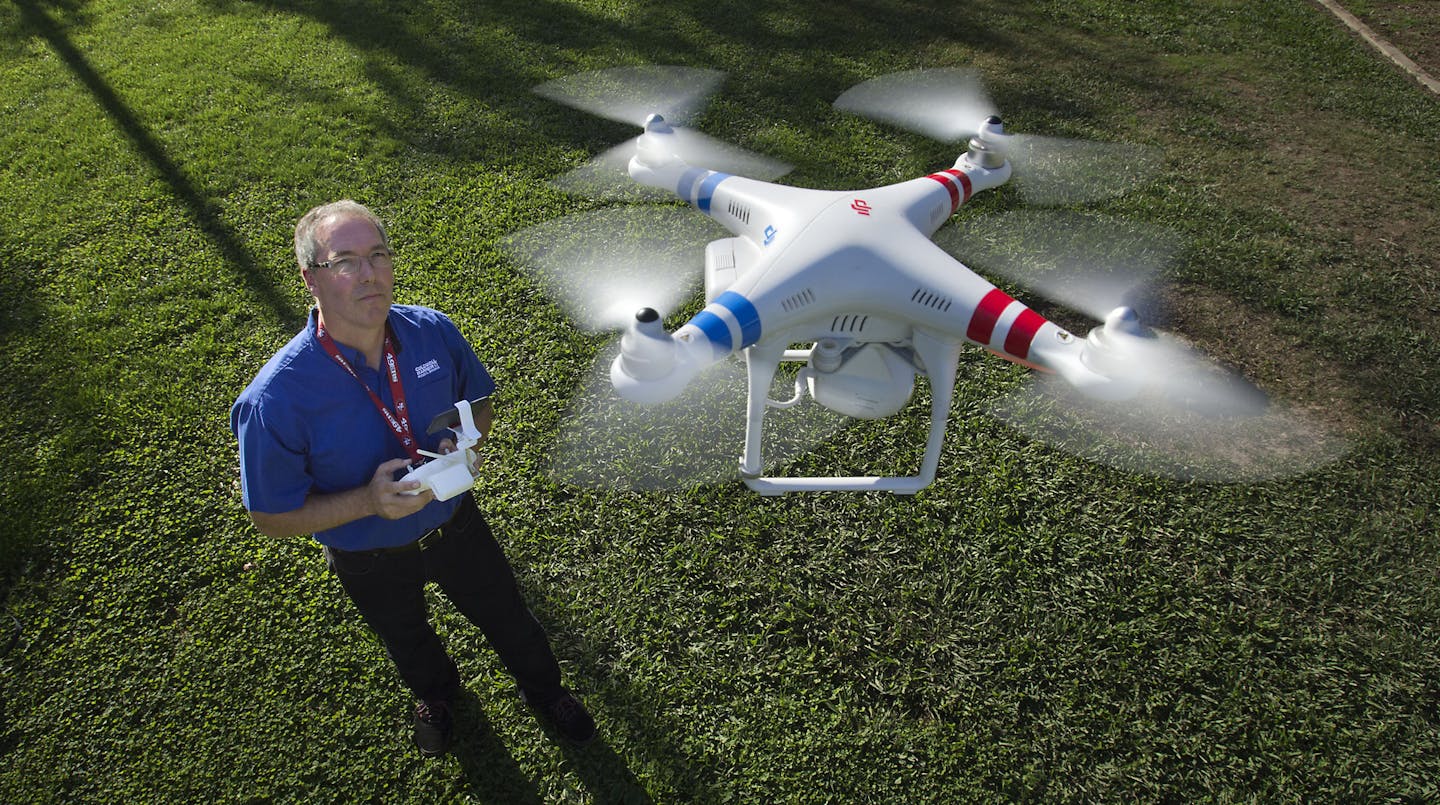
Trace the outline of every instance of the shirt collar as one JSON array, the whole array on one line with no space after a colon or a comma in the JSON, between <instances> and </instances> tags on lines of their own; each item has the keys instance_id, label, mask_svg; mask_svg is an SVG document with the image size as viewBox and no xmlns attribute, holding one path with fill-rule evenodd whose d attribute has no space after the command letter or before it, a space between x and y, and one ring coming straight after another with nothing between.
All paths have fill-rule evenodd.
<instances>
[{"instance_id":1,"label":"shirt collar","mask_svg":"<svg viewBox=\"0 0 1440 805\"><path fill-rule=\"evenodd\" d=\"M395 314L393 308L387 315L386 327L397 356L403 353L404 347L402 340L393 324ZM336 345L342 350L342 354L356 366L366 365L361 352L357 349L337 341ZM310 341L316 343L315 334L319 313L318 307L311 306L308 313L306 331Z\"/></svg>"}]
</instances>

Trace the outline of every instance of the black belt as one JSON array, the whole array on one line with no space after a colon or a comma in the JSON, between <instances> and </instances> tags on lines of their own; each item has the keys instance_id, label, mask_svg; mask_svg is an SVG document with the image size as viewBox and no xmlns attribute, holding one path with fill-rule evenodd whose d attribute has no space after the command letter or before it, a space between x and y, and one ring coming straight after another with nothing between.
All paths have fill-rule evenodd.
<instances>
[{"instance_id":1,"label":"black belt","mask_svg":"<svg viewBox=\"0 0 1440 805\"><path fill-rule=\"evenodd\" d=\"M398 546L378 548L375 552L386 553L405 553L413 551L422 551L439 541L444 535L444 525L430 530L413 542Z\"/></svg>"},{"instance_id":2,"label":"black belt","mask_svg":"<svg viewBox=\"0 0 1440 805\"><path fill-rule=\"evenodd\" d=\"M467 505L473 505L466 501L458 508L445 523L428 531L412 542L397 546L377 548L363 551L346 551L342 549L331 548L342 553L365 554L397 554L423 550L436 544L448 532L464 510Z\"/></svg>"},{"instance_id":3,"label":"black belt","mask_svg":"<svg viewBox=\"0 0 1440 805\"><path fill-rule=\"evenodd\" d=\"M354 554L358 555L371 554L397 554L421 551L436 544L445 534L447 524L430 530L414 541L399 546L383 547L360 551L350 551L332 547L331 550L344 554Z\"/></svg>"}]
</instances>

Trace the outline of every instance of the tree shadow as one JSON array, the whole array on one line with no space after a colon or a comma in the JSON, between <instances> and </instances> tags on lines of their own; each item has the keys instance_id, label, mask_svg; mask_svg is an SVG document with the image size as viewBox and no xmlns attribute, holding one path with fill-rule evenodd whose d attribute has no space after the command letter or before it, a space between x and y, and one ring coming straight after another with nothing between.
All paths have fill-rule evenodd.
<instances>
[{"instance_id":1,"label":"tree shadow","mask_svg":"<svg viewBox=\"0 0 1440 805\"><path fill-rule=\"evenodd\" d=\"M9 517L0 539L0 603L7 603L16 581L31 563L44 560L36 555L52 544L58 551L69 543L54 536L72 516L73 501L89 493L102 479L103 471L93 457L94 447L109 441L97 419L93 376L85 371L57 370L64 360L48 357L83 354L84 348L74 333L75 320L46 301L44 282L54 271L46 261L28 254L17 237L0 226L0 281L6 290L0 296L0 344L9 359L0 382L0 396L22 427L0 429L0 435L22 455L44 454L43 461L23 461L0 476L0 496L9 511L27 513L23 518Z\"/></svg>"},{"instance_id":2,"label":"tree shadow","mask_svg":"<svg viewBox=\"0 0 1440 805\"><path fill-rule=\"evenodd\" d=\"M487 166L531 164L534 151L542 145L564 145L598 152L634 135L633 127L577 113L538 98L529 90L538 84L569 73L630 63L683 64L711 67L744 76L724 87L719 105L701 125L713 134L742 136L759 124L788 122L801 126L827 125L828 102L866 77L866 63L903 49L926 55L962 45L982 57L1043 63L1062 53L1072 59L1085 45L1074 40L1039 34L1020 38L1008 31L1047 28L1025 22L1045 13L1016 4L984 1L968 4L966 14L941 14L900 0L840 4L803 0L745 11L703 0L683 0L650 8L644 15L619 18L554 0L496 0L482 4L383 5L357 0L267 0L263 8L313 19L364 56L364 77L381 87L400 114L369 121L374 127L420 151ZM1041 117L1089 118L1095 111L1060 87L1049 91L999 86L1001 107L1021 107ZM436 116L433 95L436 89L484 102L485 109L504 113L456 119ZM780 157L827 176L848 170L827 156L787 150ZM1141 70L1115 78L1135 81L1140 92L1175 95ZM218 11L234 9L236 0L210 0ZM1093 43L1096 60L1108 53L1102 43ZM278 92L294 92L295 87L277 83ZM799 49L807 59L785 58ZM945 145L946 159L953 159L953 146Z\"/></svg>"},{"instance_id":3,"label":"tree shadow","mask_svg":"<svg viewBox=\"0 0 1440 805\"><path fill-rule=\"evenodd\" d=\"M204 192L171 157L126 103L94 68L47 11L46 4L32 0L12 0L20 12L23 27L42 38L92 96L119 129L162 179L176 200L180 202L194 224L218 250L238 281L262 304L274 322L286 328L298 328L300 320L292 305L264 278L256 259ZM61 7L71 8L74 4L62 2Z\"/></svg>"}]
</instances>

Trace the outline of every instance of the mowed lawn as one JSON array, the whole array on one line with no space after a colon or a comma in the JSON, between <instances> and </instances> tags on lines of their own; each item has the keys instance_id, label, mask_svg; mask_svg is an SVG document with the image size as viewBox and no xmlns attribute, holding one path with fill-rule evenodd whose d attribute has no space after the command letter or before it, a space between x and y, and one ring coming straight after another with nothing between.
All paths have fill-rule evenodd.
<instances>
[{"instance_id":1,"label":"mowed lawn","mask_svg":"<svg viewBox=\"0 0 1440 805\"><path fill-rule=\"evenodd\" d=\"M0 475L0 800L7 802L505 802L1432 801L1440 798L1440 537L1438 533L1440 101L1310 1L1286 0L871 3L542 0L408 2L8 0L0 4L0 441L8 458ZM1160 156L1154 180L1117 199L1069 209L1166 229L1182 244L1159 284L1168 326L1244 375L1341 448L1331 461L1282 479L1191 481L1127 473L1035 441L991 415L992 403L1027 383L1026 369L966 351L937 482L912 498L869 493L759 497L732 478L671 491L577 485L550 465L566 451L570 404L614 336L579 329L504 247L517 231L616 203L569 195L546 183L637 132L542 99L532 87L577 72L638 63L718 68L728 77L698 125L705 132L795 165L781 183L832 190L881 186L950 166L959 148L841 113L830 102L866 78L928 66L978 69L1012 131L1144 146ZM481 636L435 596L435 617L466 677L458 748L432 761L410 747L407 694L310 541L263 538L242 511L228 405L266 359L302 325L308 302L289 251L293 223L309 206L343 196L363 201L387 218L399 257L397 298L450 312L498 379L497 426L477 492L602 739L582 750L560 745L522 704ZM840 430L785 469L806 474L914 472L930 396L924 383L901 415ZM956 223L1027 208L1008 186L962 207ZM1380 28L1408 19L1395 3L1354 4ZM1081 332L1092 323L1043 298L1035 306Z\"/></svg>"}]
</instances>

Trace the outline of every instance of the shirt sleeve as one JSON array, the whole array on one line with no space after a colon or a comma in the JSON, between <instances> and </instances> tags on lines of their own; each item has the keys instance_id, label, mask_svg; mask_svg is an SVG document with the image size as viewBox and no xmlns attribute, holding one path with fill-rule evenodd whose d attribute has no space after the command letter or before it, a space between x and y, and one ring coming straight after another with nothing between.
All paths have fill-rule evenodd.
<instances>
[{"instance_id":1,"label":"shirt sleeve","mask_svg":"<svg viewBox=\"0 0 1440 805\"><path fill-rule=\"evenodd\" d=\"M299 434L289 433L278 415L268 416L264 395L258 398L242 397L231 409L231 427L239 442L240 470L243 504L248 511L278 513L293 511L303 506L314 484L307 468L307 462L303 447L295 443Z\"/></svg>"}]
</instances>

